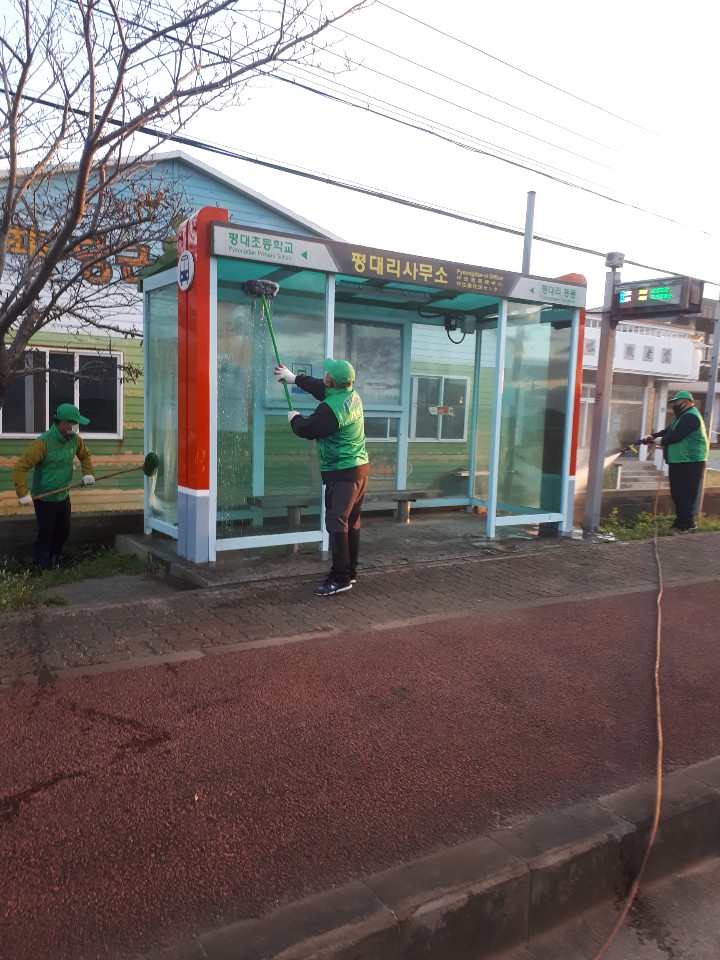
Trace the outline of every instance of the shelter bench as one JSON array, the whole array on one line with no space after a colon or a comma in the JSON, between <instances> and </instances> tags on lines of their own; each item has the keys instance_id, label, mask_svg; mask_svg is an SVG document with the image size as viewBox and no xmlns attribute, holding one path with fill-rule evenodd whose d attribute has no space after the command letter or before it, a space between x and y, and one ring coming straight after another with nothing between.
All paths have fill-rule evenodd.
<instances>
[{"instance_id":1,"label":"shelter bench","mask_svg":"<svg viewBox=\"0 0 720 960\"><path fill-rule=\"evenodd\" d=\"M393 501L397 504L396 513L396 522L401 523L410 523L410 504L415 502L419 499L436 499L444 496L444 490L396 490L377 490L365 495L365 503L375 503L389 501Z\"/></svg>"}]
</instances>

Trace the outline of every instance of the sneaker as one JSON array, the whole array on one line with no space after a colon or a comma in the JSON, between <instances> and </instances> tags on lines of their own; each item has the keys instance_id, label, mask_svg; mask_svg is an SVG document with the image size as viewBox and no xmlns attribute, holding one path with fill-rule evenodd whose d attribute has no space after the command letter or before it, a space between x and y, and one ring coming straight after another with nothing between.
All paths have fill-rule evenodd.
<instances>
[{"instance_id":1,"label":"sneaker","mask_svg":"<svg viewBox=\"0 0 720 960\"><path fill-rule=\"evenodd\" d=\"M352 588L352 583L341 584L328 577L325 582L314 589L314 594L317 596L328 596L353 589Z\"/></svg>"}]
</instances>

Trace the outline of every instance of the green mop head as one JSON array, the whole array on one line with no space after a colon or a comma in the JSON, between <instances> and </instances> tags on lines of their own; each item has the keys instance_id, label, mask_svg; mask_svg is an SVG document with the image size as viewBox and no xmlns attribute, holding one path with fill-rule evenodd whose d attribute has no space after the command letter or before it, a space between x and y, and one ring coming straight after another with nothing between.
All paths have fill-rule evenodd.
<instances>
[{"instance_id":1,"label":"green mop head","mask_svg":"<svg viewBox=\"0 0 720 960\"><path fill-rule=\"evenodd\" d=\"M159 457L154 452L149 452L146 456L142 468L145 475L151 477L155 474L160 464Z\"/></svg>"},{"instance_id":2,"label":"green mop head","mask_svg":"<svg viewBox=\"0 0 720 960\"><path fill-rule=\"evenodd\" d=\"M272 281L259 279L253 279L240 284L241 289L248 295L254 297L262 297L266 299L273 299L278 293L280 288L278 284Z\"/></svg>"}]
</instances>

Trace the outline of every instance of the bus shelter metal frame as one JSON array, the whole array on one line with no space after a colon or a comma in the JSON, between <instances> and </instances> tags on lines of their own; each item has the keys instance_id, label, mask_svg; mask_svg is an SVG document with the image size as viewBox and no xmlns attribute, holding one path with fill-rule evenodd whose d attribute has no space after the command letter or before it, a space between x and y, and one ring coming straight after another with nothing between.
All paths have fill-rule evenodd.
<instances>
[{"instance_id":1,"label":"bus shelter metal frame","mask_svg":"<svg viewBox=\"0 0 720 960\"><path fill-rule=\"evenodd\" d=\"M210 236L212 224L227 225L227 211L205 207L182 225L179 234L179 253L193 253L196 273L205 271L202 295L206 302L183 318L180 300L183 293L179 270L168 270L143 280L144 296L171 283L179 284L178 343L180 381L183 363L188 361L188 344L182 345L183 336L196 336L202 323L201 312L206 311L208 329L201 332L206 338L207 369L198 371L198 378L190 378L185 394L180 383L178 418L178 451L181 464L184 456L181 424L193 399L188 393L206 387L208 422L200 434L206 438L209 460L204 483L191 473L178 476L178 528L150 514L148 477L145 482L145 532L156 531L178 539L178 554L198 563L215 561L219 552L298 544L317 543L325 556L328 551L328 535L323 523L323 494L318 492L320 529L217 539L217 387L217 266L219 254L213 251ZM532 510L513 515L498 500L500 447L507 334L508 301L540 305L546 301L526 300L521 297L498 297L497 342L493 375L494 381L487 498L478 497L475 492L475 474L478 403L473 403L467 495L422 500L423 507L466 506L470 510L479 506L487 509L487 539L495 539L499 527L555 523L564 534L572 530L575 486L573 445L577 430L578 360L581 341L580 307L572 307L572 314L562 460L560 512ZM407 480L411 375L410 364L403 361L396 469L398 489L406 489ZM333 355L336 272L311 265L302 268L325 272L324 356ZM409 357L413 321L403 320L402 350L404 360ZM481 358L479 336L475 354L475 384L479 382ZM145 422L149 423L150 405L145 391ZM146 337L145 353L148 370L148 343Z\"/></svg>"}]
</instances>

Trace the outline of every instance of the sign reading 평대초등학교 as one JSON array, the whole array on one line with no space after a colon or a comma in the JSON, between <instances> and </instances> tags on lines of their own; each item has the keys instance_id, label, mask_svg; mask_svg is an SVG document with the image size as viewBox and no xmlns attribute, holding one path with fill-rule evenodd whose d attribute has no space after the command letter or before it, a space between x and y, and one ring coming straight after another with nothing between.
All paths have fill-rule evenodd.
<instances>
[{"instance_id":1,"label":"sign reading \ud3c9\ub300\ucd08\ub4f1\ud559\uad50","mask_svg":"<svg viewBox=\"0 0 720 960\"><path fill-rule=\"evenodd\" d=\"M264 263L318 270L363 279L383 280L389 283L403 283L459 293L473 293L485 296L520 300L526 302L561 304L570 307L585 307L586 286L540 278L523 276L519 273L381 250L330 240L319 240L296 235L276 233L222 223L213 225L211 251L216 256L258 261Z\"/></svg>"}]
</instances>

